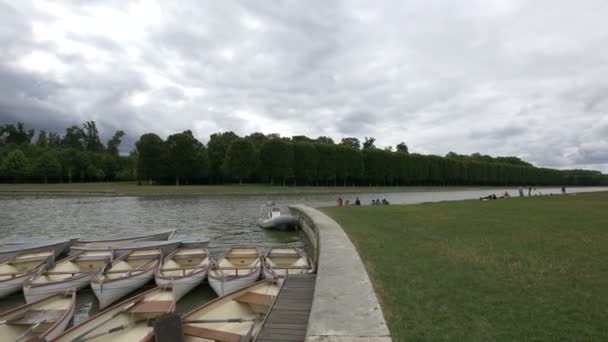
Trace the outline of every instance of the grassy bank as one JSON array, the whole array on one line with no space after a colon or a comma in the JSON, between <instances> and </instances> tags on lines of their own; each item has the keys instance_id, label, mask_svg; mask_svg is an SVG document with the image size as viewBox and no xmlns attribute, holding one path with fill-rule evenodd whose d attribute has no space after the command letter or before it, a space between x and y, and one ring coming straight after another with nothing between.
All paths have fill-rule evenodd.
<instances>
[{"instance_id":1,"label":"grassy bank","mask_svg":"<svg viewBox=\"0 0 608 342\"><path fill-rule=\"evenodd\" d=\"M284 186L274 186L253 184L241 185L194 185L190 186L152 185L138 185L134 182L116 182L112 183L79 183L47 184L0 184L0 194L39 193L66 194L79 194L83 193L92 194L153 196L172 195L195 195L218 194L312 194L335 193L353 193L376 192L380 193L395 192L428 191L439 191L473 189L473 187L340 187Z\"/></svg>"},{"instance_id":2,"label":"grassy bank","mask_svg":"<svg viewBox=\"0 0 608 342\"><path fill-rule=\"evenodd\" d=\"M395 341L423 340L512 341L537 340L605 340L608 330L608 192L572 196L555 196L489 201L465 201L403 206L340 208L327 208L323 210L339 222L355 244L373 281Z\"/></svg>"}]
</instances>

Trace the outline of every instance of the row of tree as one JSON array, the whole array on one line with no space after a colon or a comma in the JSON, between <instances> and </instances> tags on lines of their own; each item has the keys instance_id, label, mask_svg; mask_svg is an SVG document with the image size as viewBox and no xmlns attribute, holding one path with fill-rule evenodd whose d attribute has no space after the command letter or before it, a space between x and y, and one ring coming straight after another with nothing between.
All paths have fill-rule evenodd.
<instances>
[{"instance_id":1,"label":"row of tree","mask_svg":"<svg viewBox=\"0 0 608 342\"><path fill-rule=\"evenodd\" d=\"M265 135L257 132L242 138L232 132L212 133L206 146L194 137L190 130L174 134L164 139L153 133L142 134L129 156L120 155L118 150L125 132L119 130L104 145L100 140L95 122L89 121L80 126L68 127L63 135L25 129L23 123L0 125L0 180L5 182L26 181L53 182L135 180L148 183L167 184L220 184L236 182L256 182L287 185L341 185L345 186L392 185L608 185L608 176L596 171L538 168L516 157L493 157L479 154L461 155L451 152L444 157L409 153L407 145L403 142L394 147L380 149L375 146L375 139L366 137L363 142L354 137L347 137L336 143L329 137L309 138L305 136L281 137L277 134Z\"/></svg>"}]
</instances>

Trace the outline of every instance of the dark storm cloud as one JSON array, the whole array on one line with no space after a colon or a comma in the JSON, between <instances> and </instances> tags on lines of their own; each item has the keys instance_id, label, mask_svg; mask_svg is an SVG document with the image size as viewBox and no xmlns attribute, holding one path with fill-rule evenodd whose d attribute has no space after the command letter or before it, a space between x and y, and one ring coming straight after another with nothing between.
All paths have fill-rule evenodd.
<instances>
[{"instance_id":1,"label":"dark storm cloud","mask_svg":"<svg viewBox=\"0 0 608 342\"><path fill-rule=\"evenodd\" d=\"M404 140L413 151L443 155L448 152L516 155L539 165L554 167L592 167L608 171L608 118L608 37L605 32L608 9L604 0L568 2L504 0L440 1L306 1L258 2L236 1L72 1L62 2L0 2L0 122L22 121L33 127L56 130L88 120L96 120L105 140L118 128L127 131L124 149L128 151L140 134L152 131L163 136L190 128L204 142L212 132L232 130L239 134L280 132L284 136L303 134L313 137L326 134L337 140L344 136L375 136L379 146L394 145Z\"/></svg>"}]
</instances>

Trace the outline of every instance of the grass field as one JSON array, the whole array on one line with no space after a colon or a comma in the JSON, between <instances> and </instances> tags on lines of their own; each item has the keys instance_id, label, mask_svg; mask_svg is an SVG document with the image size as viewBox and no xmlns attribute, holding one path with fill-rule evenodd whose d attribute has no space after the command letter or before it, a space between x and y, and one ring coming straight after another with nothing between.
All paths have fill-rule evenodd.
<instances>
[{"instance_id":1,"label":"grass field","mask_svg":"<svg viewBox=\"0 0 608 342\"><path fill-rule=\"evenodd\" d=\"M190 186L154 185L138 185L134 182L114 182L112 183L85 183L41 184L0 184L0 194L5 193L64 193L68 194L89 193L119 195L138 195L142 196L151 195L193 195L216 194L312 194L335 193L389 192L438 191L473 189L480 187L343 187L339 186L335 187L289 186L273 186L256 184L236 185L194 185Z\"/></svg>"},{"instance_id":2,"label":"grass field","mask_svg":"<svg viewBox=\"0 0 608 342\"><path fill-rule=\"evenodd\" d=\"M322 209L340 223L356 246L372 279L392 334L395 341L443 340L468 341L605 341L608 336L608 192L571 196L555 196L489 201L465 201L403 206L332 208Z\"/></svg>"}]
</instances>

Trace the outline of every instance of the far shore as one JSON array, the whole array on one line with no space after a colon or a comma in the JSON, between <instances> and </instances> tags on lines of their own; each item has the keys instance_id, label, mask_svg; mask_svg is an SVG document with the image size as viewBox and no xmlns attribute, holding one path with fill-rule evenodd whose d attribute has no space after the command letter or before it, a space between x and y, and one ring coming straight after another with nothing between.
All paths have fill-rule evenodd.
<instances>
[{"instance_id":1,"label":"far shore","mask_svg":"<svg viewBox=\"0 0 608 342\"><path fill-rule=\"evenodd\" d=\"M257 184L231 185L182 185L178 186L168 185L139 185L135 182L111 182L106 183L71 183L49 184L0 184L0 195L82 195L117 196L172 196L189 195L193 196L200 195L289 195L312 194L377 193L420 192L443 191L456 191L503 188L512 189L517 187L493 186L395 186L380 187L372 186L368 187L320 186L274 186Z\"/></svg>"}]
</instances>

